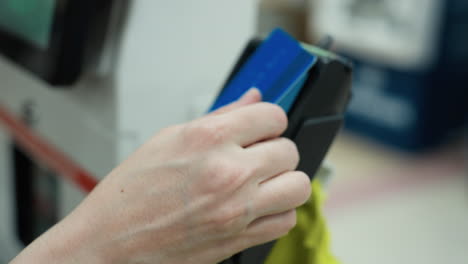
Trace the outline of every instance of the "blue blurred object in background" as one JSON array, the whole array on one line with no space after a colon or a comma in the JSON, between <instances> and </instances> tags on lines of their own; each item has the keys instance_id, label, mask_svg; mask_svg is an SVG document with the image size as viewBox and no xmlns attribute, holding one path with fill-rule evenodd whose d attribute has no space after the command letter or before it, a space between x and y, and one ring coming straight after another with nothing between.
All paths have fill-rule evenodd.
<instances>
[{"instance_id":1,"label":"blue blurred object in background","mask_svg":"<svg viewBox=\"0 0 468 264\"><path fill-rule=\"evenodd\" d=\"M468 1L464 0L385 1L359 0L318 1L320 13L317 25L321 33L329 33L336 37L339 51L355 62L355 73L353 87L354 97L351 103L347 117L346 128L389 145L409 151L421 151L435 147L449 140L453 134L459 133L468 118Z\"/></svg>"}]
</instances>

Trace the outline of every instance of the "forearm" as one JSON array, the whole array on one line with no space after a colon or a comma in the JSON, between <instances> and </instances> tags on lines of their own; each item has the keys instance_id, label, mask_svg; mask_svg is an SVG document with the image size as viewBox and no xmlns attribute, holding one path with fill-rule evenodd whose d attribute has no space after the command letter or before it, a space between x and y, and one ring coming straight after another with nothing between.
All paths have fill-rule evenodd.
<instances>
[{"instance_id":1,"label":"forearm","mask_svg":"<svg viewBox=\"0 0 468 264\"><path fill-rule=\"evenodd\" d=\"M62 263L66 264L71 263L87 263L94 264L103 263L103 257L99 253L87 239L89 231L85 229L84 225L70 219L66 219L59 223L41 236L32 243L25 249L14 259L9 264L19 264L28 263L47 264Z\"/></svg>"}]
</instances>

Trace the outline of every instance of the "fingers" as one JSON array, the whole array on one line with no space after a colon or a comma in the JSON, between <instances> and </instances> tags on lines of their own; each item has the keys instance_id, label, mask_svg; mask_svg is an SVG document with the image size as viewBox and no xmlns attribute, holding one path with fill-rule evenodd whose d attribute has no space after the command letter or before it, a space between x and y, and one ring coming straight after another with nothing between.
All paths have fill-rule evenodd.
<instances>
[{"instance_id":1,"label":"fingers","mask_svg":"<svg viewBox=\"0 0 468 264\"><path fill-rule=\"evenodd\" d=\"M210 141L220 143L233 142L241 147L245 147L260 141L277 137L281 135L286 130L288 123L287 115L281 107L270 103L259 103L261 100L261 95L258 89L252 88L237 101L229 105L219 109L203 117L192 122L187 131L191 132L194 127L200 133L196 133L197 136L201 136L202 140L206 136L214 136L214 140Z\"/></svg>"},{"instance_id":2,"label":"fingers","mask_svg":"<svg viewBox=\"0 0 468 264\"><path fill-rule=\"evenodd\" d=\"M239 235L232 245L239 251L257 245L269 242L288 234L288 233L296 224L296 208L303 204L309 197L311 192L309 179L305 174L298 172L289 172L274 178L262 184L259 192L259 196L256 200L260 211L268 207L270 213L259 217L249 224L243 233ZM268 204L274 204L273 207Z\"/></svg>"},{"instance_id":3,"label":"fingers","mask_svg":"<svg viewBox=\"0 0 468 264\"><path fill-rule=\"evenodd\" d=\"M305 203L309 199L311 192L310 180L305 173L297 171L285 173L270 179L264 182L260 185L253 201L252 208L253 212L259 217L281 213L298 207Z\"/></svg>"},{"instance_id":4,"label":"fingers","mask_svg":"<svg viewBox=\"0 0 468 264\"><path fill-rule=\"evenodd\" d=\"M262 96L260 92L257 88L251 88L243 95L236 101L230 104L218 109L210 114L211 115L217 115L229 112L233 110L241 107L247 105L260 102L262 100Z\"/></svg>"},{"instance_id":5,"label":"fingers","mask_svg":"<svg viewBox=\"0 0 468 264\"><path fill-rule=\"evenodd\" d=\"M255 143L280 136L286 129L288 124L287 115L281 107L268 103L257 103L236 109L216 117L220 119L217 122L225 123L219 127L226 128L222 130L229 135L224 135L240 146L246 147Z\"/></svg>"},{"instance_id":6,"label":"fingers","mask_svg":"<svg viewBox=\"0 0 468 264\"><path fill-rule=\"evenodd\" d=\"M260 183L285 172L295 170L299 162L299 153L294 142L286 138L277 138L275 139L261 142L250 146L244 150L243 154L247 160L246 164L248 163L255 168L257 176L255 180Z\"/></svg>"},{"instance_id":7,"label":"fingers","mask_svg":"<svg viewBox=\"0 0 468 264\"><path fill-rule=\"evenodd\" d=\"M238 249L242 250L253 246L266 243L272 241L281 237L287 234L296 224L296 210L291 210L286 212L279 214L267 216L260 218L256 220L250 224L242 235L240 235L234 243Z\"/></svg>"}]
</instances>

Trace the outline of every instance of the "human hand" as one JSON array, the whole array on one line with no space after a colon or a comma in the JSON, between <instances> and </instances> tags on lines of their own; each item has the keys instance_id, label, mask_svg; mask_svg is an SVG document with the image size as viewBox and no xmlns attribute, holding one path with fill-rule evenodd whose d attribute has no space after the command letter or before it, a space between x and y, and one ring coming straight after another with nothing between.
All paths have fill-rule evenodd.
<instances>
[{"instance_id":1,"label":"human hand","mask_svg":"<svg viewBox=\"0 0 468 264\"><path fill-rule=\"evenodd\" d=\"M293 142L280 136L287 128L287 117L280 107L266 103L260 103L259 91L252 90L237 102L206 116L188 123L166 128L152 138L106 177L73 213L31 246L29 253L54 244L53 241L64 241L52 252L54 257L43 263L161 263L173 264L186 263L209 264L216 263L244 249L276 239L286 234L296 224L295 209L306 201L310 194L310 180L304 173L295 171L299 160L298 152Z\"/></svg>"}]
</instances>

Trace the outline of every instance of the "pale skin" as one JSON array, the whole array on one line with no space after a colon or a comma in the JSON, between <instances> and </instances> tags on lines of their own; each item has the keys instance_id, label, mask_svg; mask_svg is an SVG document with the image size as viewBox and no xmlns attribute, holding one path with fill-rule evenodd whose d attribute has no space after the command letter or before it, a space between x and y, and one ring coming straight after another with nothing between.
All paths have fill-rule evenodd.
<instances>
[{"instance_id":1,"label":"pale skin","mask_svg":"<svg viewBox=\"0 0 468 264\"><path fill-rule=\"evenodd\" d=\"M247 248L276 239L288 233L296 224L295 209L307 201L311 193L309 177L296 169L299 157L295 143L280 137L287 127L287 116L279 106L261 102L261 96L257 89L252 89L236 102L213 113L191 122L163 129L109 174L73 212L30 245L13 260L10 264L27 263L91 263L188 264L212 264L217 263Z\"/></svg>"}]
</instances>

